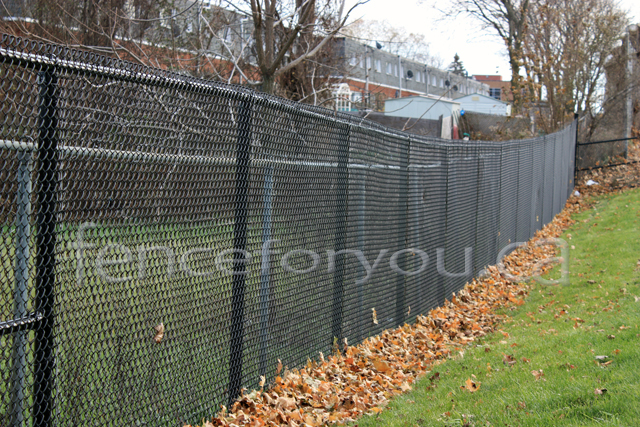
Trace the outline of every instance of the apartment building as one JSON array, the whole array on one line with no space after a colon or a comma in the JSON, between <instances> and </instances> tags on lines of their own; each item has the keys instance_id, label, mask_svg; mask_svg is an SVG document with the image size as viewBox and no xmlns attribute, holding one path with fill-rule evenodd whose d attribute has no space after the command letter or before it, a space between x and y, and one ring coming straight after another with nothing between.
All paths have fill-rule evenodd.
<instances>
[{"instance_id":1,"label":"apartment building","mask_svg":"<svg viewBox=\"0 0 640 427\"><path fill-rule=\"evenodd\" d=\"M407 59L348 38L336 38L335 43L343 65L344 75L339 76L341 81L349 85L351 106L341 103L341 108L350 110L369 109L384 110L384 100L392 98L425 95L433 95L453 99L471 94L489 95L489 86L472 78L457 75L451 72L435 68L422 63ZM341 87L341 94L345 93L344 85Z\"/></svg>"},{"instance_id":2,"label":"apartment building","mask_svg":"<svg viewBox=\"0 0 640 427\"><path fill-rule=\"evenodd\" d=\"M253 26L249 16L235 11L213 6L209 0L174 0L159 4L151 9L145 9L130 0L124 2L125 19L118 22L111 35L112 39L102 40L99 27L94 31L75 30L79 17L64 17L69 22L60 24L53 15L34 20L35 5L27 0L8 0L0 17L4 22L22 21L36 33L41 29L46 29L46 34L60 27L60 37L53 37L56 42L78 44L86 46L115 46L121 50L120 57L134 59L129 53L148 60L151 65L178 70L200 76L243 84L248 77L260 79L256 72L255 41L252 36ZM327 67L322 78L333 87L334 96L339 94L341 101L335 104L341 110L352 111L373 109L383 112L385 99L410 96L433 95L453 99L470 94L489 94L489 86L473 79L429 66L425 64L395 55L349 38L335 38L332 45L328 48L336 66ZM243 63L244 76L233 64ZM78 31L72 36L61 30ZM13 32L8 26L5 31Z\"/></svg>"}]
</instances>

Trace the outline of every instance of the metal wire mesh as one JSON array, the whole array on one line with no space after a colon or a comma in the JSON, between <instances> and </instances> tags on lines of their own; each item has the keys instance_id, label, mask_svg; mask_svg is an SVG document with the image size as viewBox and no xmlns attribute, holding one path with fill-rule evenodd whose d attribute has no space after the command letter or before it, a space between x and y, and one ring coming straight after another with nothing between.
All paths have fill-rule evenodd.
<instances>
[{"instance_id":1,"label":"metal wire mesh","mask_svg":"<svg viewBox=\"0 0 640 427\"><path fill-rule=\"evenodd\" d=\"M1 145L2 178L0 216L2 220L0 310L0 426L139 425L177 425L207 417L238 396L243 388L256 388L260 375L273 378L278 358L287 366L300 366L319 352L330 352L346 338L352 343L415 318L460 289L469 278L491 263L505 246L530 237L560 210L572 187L575 128L537 139L496 143L449 141L406 134L352 116L297 104L236 87L224 85L63 48L4 36L0 47Z\"/></svg>"}]
</instances>

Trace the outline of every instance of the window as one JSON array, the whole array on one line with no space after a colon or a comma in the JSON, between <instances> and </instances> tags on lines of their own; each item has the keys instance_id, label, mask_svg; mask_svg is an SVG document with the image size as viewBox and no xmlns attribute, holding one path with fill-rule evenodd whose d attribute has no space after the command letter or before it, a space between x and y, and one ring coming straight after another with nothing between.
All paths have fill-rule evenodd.
<instances>
[{"instance_id":1,"label":"window","mask_svg":"<svg viewBox=\"0 0 640 427\"><path fill-rule=\"evenodd\" d=\"M371 57L367 57L366 60L366 67L367 69L371 69Z\"/></svg>"},{"instance_id":2,"label":"window","mask_svg":"<svg viewBox=\"0 0 640 427\"><path fill-rule=\"evenodd\" d=\"M390 75L392 74L392 68L393 68L391 63L387 63L386 69L386 73Z\"/></svg>"},{"instance_id":3,"label":"window","mask_svg":"<svg viewBox=\"0 0 640 427\"><path fill-rule=\"evenodd\" d=\"M350 60L349 64L351 65L349 66L355 67L357 65L358 61L357 57L354 55L353 55Z\"/></svg>"},{"instance_id":4,"label":"window","mask_svg":"<svg viewBox=\"0 0 640 427\"><path fill-rule=\"evenodd\" d=\"M442 77L440 80L440 87L444 88L444 80Z\"/></svg>"},{"instance_id":5,"label":"window","mask_svg":"<svg viewBox=\"0 0 640 427\"><path fill-rule=\"evenodd\" d=\"M431 81L432 79L432 86L436 86L437 84L437 80L436 76L432 76Z\"/></svg>"},{"instance_id":6,"label":"window","mask_svg":"<svg viewBox=\"0 0 640 427\"><path fill-rule=\"evenodd\" d=\"M422 72L420 71L419 70L416 74L416 82L420 83L421 81L421 76Z\"/></svg>"},{"instance_id":7,"label":"window","mask_svg":"<svg viewBox=\"0 0 640 427\"><path fill-rule=\"evenodd\" d=\"M394 66L394 74L397 78L398 74L398 66L396 63Z\"/></svg>"},{"instance_id":8,"label":"window","mask_svg":"<svg viewBox=\"0 0 640 427\"><path fill-rule=\"evenodd\" d=\"M380 59L376 59L375 62L375 68L376 72L382 73L381 61Z\"/></svg>"},{"instance_id":9,"label":"window","mask_svg":"<svg viewBox=\"0 0 640 427\"><path fill-rule=\"evenodd\" d=\"M188 33L192 33L193 31L193 23L191 22L189 22L186 27L186 32Z\"/></svg>"},{"instance_id":10,"label":"window","mask_svg":"<svg viewBox=\"0 0 640 427\"><path fill-rule=\"evenodd\" d=\"M334 86L333 94L336 99L336 107L337 111L351 111L351 101L352 93L350 89L348 84L343 83L339 85Z\"/></svg>"},{"instance_id":11,"label":"window","mask_svg":"<svg viewBox=\"0 0 640 427\"><path fill-rule=\"evenodd\" d=\"M490 88L489 91L489 96L495 99L500 100L501 98L501 89L499 88Z\"/></svg>"},{"instance_id":12,"label":"window","mask_svg":"<svg viewBox=\"0 0 640 427\"><path fill-rule=\"evenodd\" d=\"M362 102L362 93L360 92L352 92L351 95L351 101L354 103L358 103Z\"/></svg>"}]
</instances>

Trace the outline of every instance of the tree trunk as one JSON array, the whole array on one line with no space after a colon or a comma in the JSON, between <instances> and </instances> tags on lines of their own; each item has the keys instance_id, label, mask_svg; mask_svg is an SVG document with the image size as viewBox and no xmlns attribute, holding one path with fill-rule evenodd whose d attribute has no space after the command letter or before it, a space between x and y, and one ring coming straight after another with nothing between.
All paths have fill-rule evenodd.
<instances>
[{"instance_id":1,"label":"tree trunk","mask_svg":"<svg viewBox=\"0 0 640 427\"><path fill-rule=\"evenodd\" d=\"M521 80L520 72L521 64L521 44L515 40L511 47L508 46L510 68L512 72L511 81L511 90L513 98L513 113L517 114L521 112L523 104L523 98Z\"/></svg>"},{"instance_id":2,"label":"tree trunk","mask_svg":"<svg viewBox=\"0 0 640 427\"><path fill-rule=\"evenodd\" d=\"M272 74L265 74L267 73L263 74L262 92L269 94L274 94L275 88L275 76Z\"/></svg>"}]
</instances>

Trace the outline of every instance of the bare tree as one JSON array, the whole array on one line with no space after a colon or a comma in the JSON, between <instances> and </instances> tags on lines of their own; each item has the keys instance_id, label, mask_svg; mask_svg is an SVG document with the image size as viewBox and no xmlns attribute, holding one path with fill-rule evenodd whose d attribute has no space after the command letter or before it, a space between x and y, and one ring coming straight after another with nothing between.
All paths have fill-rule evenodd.
<instances>
[{"instance_id":1,"label":"bare tree","mask_svg":"<svg viewBox=\"0 0 640 427\"><path fill-rule=\"evenodd\" d=\"M345 13L345 0L327 0L323 2L315 0L296 0L291 2L284 0L249 0L254 31L255 47L258 68L262 79L262 91L269 93L274 93L276 78L306 60L312 58L320 52L323 48L345 25L352 10L359 5L369 0L359 1Z\"/></svg>"},{"instance_id":2,"label":"bare tree","mask_svg":"<svg viewBox=\"0 0 640 427\"><path fill-rule=\"evenodd\" d=\"M295 70L308 81L309 62L326 48L331 40L346 23L352 9L369 0L359 0L350 9L345 11L345 0L165 0L155 2L150 0L39 0L32 2L25 0L12 0L11 5L20 4L19 8L5 6L3 16L20 14L23 19L5 20L3 31L94 51L150 65L186 71L192 74L230 82L260 86L267 93L275 93L277 79Z\"/></svg>"},{"instance_id":3,"label":"bare tree","mask_svg":"<svg viewBox=\"0 0 640 427\"><path fill-rule=\"evenodd\" d=\"M530 0L452 0L451 7L444 12L450 17L454 17L464 14L468 15L480 21L484 28L491 30L504 41L507 49L511 71L511 91L513 95L514 110L519 111L523 105L525 96L522 92L522 78L520 74L523 60L523 45L527 30L527 14L530 4Z\"/></svg>"},{"instance_id":4,"label":"bare tree","mask_svg":"<svg viewBox=\"0 0 640 427\"><path fill-rule=\"evenodd\" d=\"M626 13L619 8L613 0L539 0L530 5L527 16L529 28L524 45L524 63L529 79L531 89L538 99L544 101L546 112L539 115L539 123L544 130L552 131L564 125L567 120L572 120L574 112L588 115L592 120L597 114L602 102L601 96L604 82L605 64L613 51L617 40L621 38L628 21Z\"/></svg>"}]
</instances>

